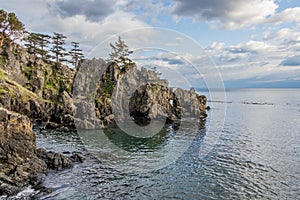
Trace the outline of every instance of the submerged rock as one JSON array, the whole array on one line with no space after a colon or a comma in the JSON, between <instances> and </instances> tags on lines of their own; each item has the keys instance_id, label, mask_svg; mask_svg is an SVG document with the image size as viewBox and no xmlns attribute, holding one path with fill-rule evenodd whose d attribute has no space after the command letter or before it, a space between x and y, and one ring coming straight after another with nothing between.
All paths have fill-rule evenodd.
<instances>
[{"instance_id":1,"label":"submerged rock","mask_svg":"<svg viewBox=\"0 0 300 200\"><path fill-rule=\"evenodd\" d=\"M37 156L41 159L46 163L48 168L54 170L61 170L63 169L72 167L73 165L71 160L63 155L59 153L56 153L51 151L47 152L45 149L41 148L40 147L37 151Z\"/></svg>"}]
</instances>

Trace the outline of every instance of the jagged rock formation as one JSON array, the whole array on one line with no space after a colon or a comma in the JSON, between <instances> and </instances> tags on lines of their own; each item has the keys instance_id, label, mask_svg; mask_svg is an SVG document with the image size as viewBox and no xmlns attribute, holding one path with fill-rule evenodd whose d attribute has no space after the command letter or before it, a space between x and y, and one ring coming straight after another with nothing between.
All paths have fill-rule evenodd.
<instances>
[{"instance_id":1,"label":"jagged rock formation","mask_svg":"<svg viewBox=\"0 0 300 200\"><path fill-rule=\"evenodd\" d=\"M151 120L160 119L164 119L168 122L176 121L186 117L205 117L205 111L206 97L200 96L193 90L187 91L179 88L175 91L168 86L168 82L159 78L156 72L142 68L140 69L133 63L121 69L117 64L111 63L107 63L101 59L87 60L78 67L77 71L70 69L66 66L54 64L50 62L46 62L29 54L20 46L13 44L13 45L0 50L0 106L12 111L18 112L27 116L33 121L39 123L46 123L45 128L58 128L62 127L75 128L75 123L78 128L87 129L91 129L104 127L110 124L114 124L116 120L120 121L133 120L137 123L147 123Z\"/></svg>"},{"instance_id":2,"label":"jagged rock formation","mask_svg":"<svg viewBox=\"0 0 300 200\"><path fill-rule=\"evenodd\" d=\"M22 187L29 184L33 185L37 184L40 180L42 174L47 172L47 167L44 161L41 160L37 157L36 152L35 135L32 131L31 123L29 119L25 116L12 112L7 111L6 109L0 108L0 196L4 194L10 194L15 192Z\"/></svg>"},{"instance_id":3,"label":"jagged rock formation","mask_svg":"<svg viewBox=\"0 0 300 200\"><path fill-rule=\"evenodd\" d=\"M74 154L69 158L54 152L48 152L42 149L36 150L35 136L32 131L31 122L44 123L46 128L76 128L89 129L96 129L104 127L119 121L133 120L137 123L147 124L152 120L164 120L169 123L191 117L198 119L206 116L206 96L200 96L192 89L188 91L179 88L174 91L168 86L168 82L159 78L155 72L144 68L140 69L133 63L121 69L115 63L107 63L101 59L86 60L78 69L75 76L75 70L70 69L66 66L46 62L29 54L18 45L13 44L0 50L0 196L4 194L12 194L27 184L36 185L40 180L41 174L46 173L48 169L57 170L72 166L72 162L83 161L83 157L78 154Z\"/></svg>"},{"instance_id":4,"label":"jagged rock formation","mask_svg":"<svg viewBox=\"0 0 300 200\"><path fill-rule=\"evenodd\" d=\"M174 91L171 87L168 86L168 82L157 77L156 73L152 71L149 71L144 68L140 70L133 68L129 73L125 74L122 78L121 84L118 85L118 94L114 97L116 100L120 98L125 99L119 114L127 113L138 123L147 123L152 119L156 119L160 120L165 118L167 122L179 121L182 117L191 117L198 118L206 116L205 106L206 102L206 96L199 96L194 89L187 91L179 88Z\"/></svg>"},{"instance_id":5,"label":"jagged rock formation","mask_svg":"<svg viewBox=\"0 0 300 200\"><path fill-rule=\"evenodd\" d=\"M164 118L168 122L178 121L184 117L191 117L198 118L206 116L206 97L198 95L194 89L187 91L179 88L173 91L173 88L169 87L167 81L159 78L155 72L142 67L140 70L133 64L125 69L127 70L120 69L115 63L106 63L101 59L86 60L80 67L75 77L74 87L73 87L75 114L75 121L77 128L84 129L96 129L107 125L112 124L116 121L134 120L138 124L145 124L152 120Z\"/></svg>"}]
</instances>

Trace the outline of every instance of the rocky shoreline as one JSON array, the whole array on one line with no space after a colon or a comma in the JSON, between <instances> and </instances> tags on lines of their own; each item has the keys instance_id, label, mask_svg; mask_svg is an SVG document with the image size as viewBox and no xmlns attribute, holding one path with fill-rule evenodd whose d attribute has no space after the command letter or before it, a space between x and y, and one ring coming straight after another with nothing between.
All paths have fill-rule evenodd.
<instances>
[{"instance_id":1,"label":"rocky shoreline","mask_svg":"<svg viewBox=\"0 0 300 200\"><path fill-rule=\"evenodd\" d=\"M67 66L51 62L47 62L28 53L20 46L16 44L0 47L0 164L0 195L11 195L28 185L37 186L43 177L50 170L60 170L71 167L77 162L82 162L85 158L79 153L74 153L67 157L61 154L36 148L35 134L32 130L32 124L42 125L43 129L59 129L63 130L90 129L97 129L115 125L117 120L122 121L131 120L138 124L146 124L155 119L162 119L169 123L177 122L184 118L192 117L203 120L206 116L206 97L197 94L194 89L184 90L179 88L175 90L168 86L168 81L159 78L156 72L144 68L138 69L134 62L122 69L115 63L107 63L102 59L93 59L82 62L77 69L71 69Z\"/></svg>"},{"instance_id":2,"label":"rocky shoreline","mask_svg":"<svg viewBox=\"0 0 300 200\"><path fill-rule=\"evenodd\" d=\"M42 181L42 176L47 174L49 170L60 170L72 167L75 162L82 162L83 156L78 153L74 153L69 158L59 153L49 152L42 148L38 149L36 147L36 138L35 134L32 130L32 125L29 118L23 115L0 108L0 196L5 195L11 195L15 194L28 185L36 186Z\"/></svg>"}]
</instances>

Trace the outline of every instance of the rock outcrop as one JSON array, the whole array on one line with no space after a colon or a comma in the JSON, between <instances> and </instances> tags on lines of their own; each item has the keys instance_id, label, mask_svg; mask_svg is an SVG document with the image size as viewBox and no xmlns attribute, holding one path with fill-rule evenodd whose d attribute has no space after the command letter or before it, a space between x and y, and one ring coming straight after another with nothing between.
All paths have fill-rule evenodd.
<instances>
[{"instance_id":1,"label":"rock outcrop","mask_svg":"<svg viewBox=\"0 0 300 200\"><path fill-rule=\"evenodd\" d=\"M126 68L126 70L120 69L115 63L106 63L101 59L86 60L78 69L74 83L73 91L75 102L74 101L75 115L75 121L77 128L84 129L94 129L101 128L119 121L133 120L139 124L148 124L151 120L162 119L171 122L178 121L185 117L203 118L206 117L206 97L198 95L194 89L184 90L179 88L173 91L173 88L169 87L167 81L158 77L156 72L144 68L138 69L134 64Z\"/></svg>"},{"instance_id":2,"label":"rock outcrop","mask_svg":"<svg viewBox=\"0 0 300 200\"><path fill-rule=\"evenodd\" d=\"M35 135L32 131L31 123L28 117L12 112L5 110L7 109L0 108L0 196L7 194L11 194L18 191L21 188L25 186L30 184L35 186L41 179L41 175L47 172L47 166L45 162L37 157L36 150Z\"/></svg>"},{"instance_id":3,"label":"rock outcrop","mask_svg":"<svg viewBox=\"0 0 300 200\"><path fill-rule=\"evenodd\" d=\"M74 162L81 162L85 159L80 153L76 152L69 157L64 156L63 154L52 152L48 152L44 149L36 149L36 137L32 129L32 125L29 118L23 115L0 108L0 196L5 195L11 195L16 193L26 186L30 185L35 186L40 183L42 176L46 174L50 170L60 170L72 167Z\"/></svg>"},{"instance_id":4,"label":"rock outcrop","mask_svg":"<svg viewBox=\"0 0 300 200\"><path fill-rule=\"evenodd\" d=\"M86 60L76 71L66 66L37 58L27 52L21 47L15 44L0 49L0 195L14 193L26 185L36 185L41 180L41 176L50 169L55 170L71 167L73 162L82 162L83 158L78 152L68 158L61 154L40 149L36 150L35 135L32 131L31 122L43 124L45 128L61 128L68 129L73 128L86 129L97 129L112 125L119 121L133 120L139 124L146 124L153 120L164 120L168 122L175 122L185 118L191 117L199 119L206 117L206 97L198 95L194 89L184 90L179 88L175 90L168 85L168 81L159 78L156 72L145 68L138 69L134 63L122 68L113 63L107 63L101 59Z\"/></svg>"},{"instance_id":5,"label":"rock outcrop","mask_svg":"<svg viewBox=\"0 0 300 200\"><path fill-rule=\"evenodd\" d=\"M16 44L10 44L12 45L0 48L0 107L26 115L34 122L41 123L49 123L48 127L65 126L65 127L74 128L72 105L72 87L75 70L63 65L47 62L28 53L21 47Z\"/></svg>"},{"instance_id":6,"label":"rock outcrop","mask_svg":"<svg viewBox=\"0 0 300 200\"><path fill-rule=\"evenodd\" d=\"M168 122L174 122L186 117L192 117L197 118L206 116L206 96L200 96L192 89L188 91L179 88L175 90L168 86L168 81L159 78L156 72L142 67L140 69L133 63L123 68L113 63L107 63L102 59L97 59L87 60L78 67L76 72L66 66L50 62L46 62L29 54L19 46L14 44L4 49L0 49L0 93L0 106L12 111L18 112L27 116L34 122L44 124L47 129L56 128L73 129L77 128L84 129L96 129L115 124L116 120L120 121L133 120L137 123L147 123L152 120L159 119L164 119Z\"/></svg>"}]
</instances>

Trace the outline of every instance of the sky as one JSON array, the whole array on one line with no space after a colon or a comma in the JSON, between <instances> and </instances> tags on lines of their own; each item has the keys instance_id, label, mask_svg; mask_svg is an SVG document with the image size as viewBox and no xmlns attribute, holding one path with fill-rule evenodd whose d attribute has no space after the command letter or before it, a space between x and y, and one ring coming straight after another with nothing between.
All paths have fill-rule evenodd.
<instances>
[{"instance_id":1,"label":"sky","mask_svg":"<svg viewBox=\"0 0 300 200\"><path fill-rule=\"evenodd\" d=\"M120 35L133 51L132 59L137 62L139 66L154 67L162 73L162 77L168 79L172 86L177 87L184 85L199 88L217 88L225 86L227 88L254 87L300 87L300 1L296 0L166 0L159 1L149 0L35 0L0 0L0 8L10 12L15 12L28 31L51 34L55 32L62 33L68 37L67 42L76 41L84 51L86 57L101 57L106 59L110 51L109 43L115 42Z\"/></svg>"}]
</instances>

